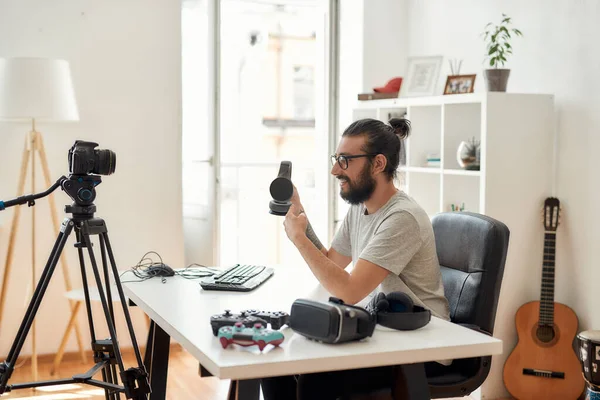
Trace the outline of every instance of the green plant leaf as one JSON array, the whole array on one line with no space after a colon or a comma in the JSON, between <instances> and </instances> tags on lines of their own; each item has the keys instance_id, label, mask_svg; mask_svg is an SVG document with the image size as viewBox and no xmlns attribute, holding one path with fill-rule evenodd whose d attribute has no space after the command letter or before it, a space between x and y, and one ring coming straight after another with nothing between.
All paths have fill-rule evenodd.
<instances>
[{"instance_id":1,"label":"green plant leaf","mask_svg":"<svg viewBox=\"0 0 600 400\"><path fill-rule=\"evenodd\" d=\"M495 58L491 58L490 61L489 65L492 67L494 66L495 62Z\"/></svg>"},{"instance_id":2,"label":"green plant leaf","mask_svg":"<svg viewBox=\"0 0 600 400\"><path fill-rule=\"evenodd\" d=\"M498 45L495 45L491 47L488 53L488 55L491 55L497 51L498 47Z\"/></svg>"}]
</instances>

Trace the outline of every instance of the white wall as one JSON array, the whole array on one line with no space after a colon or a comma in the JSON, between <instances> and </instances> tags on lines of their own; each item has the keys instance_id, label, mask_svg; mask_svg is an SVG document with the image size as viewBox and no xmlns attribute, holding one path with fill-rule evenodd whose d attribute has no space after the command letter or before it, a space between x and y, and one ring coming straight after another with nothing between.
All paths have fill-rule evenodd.
<instances>
[{"instance_id":1,"label":"white wall","mask_svg":"<svg viewBox=\"0 0 600 400\"><path fill-rule=\"evenodd\" d=\"M407 2L403 0L379 0L375 1L361 0L345 0L341 2L340 20L340 53L339 122L340 136L343 131L352 121L352 109L356 103L358 93L365 93L372 92L374 87L384 86L392 77L402 76L405 69L408 41L407 30Z\"/></svg>"},{"instance_id":2,"label":"white wall","mask_svg":"<svg viewBox=\"0 0 600 400\"><path fill-rule=\"evenodd\" d=\"M384 86L390 78L401 76L405 72L406 54L409 36L407 34L407 2L402 0L379 0L375 1L365 1L364 8L363 47L363 92L372 92L374 87Z\"/></svg>"},{"instance_id":3,"label":"white wall","mask_svg":"<svg viewBox=\"0 0 600 400\"><path fill-rule=\"evenodd\" d=\"M172 0L84 1L66 0L49 2L30 0L0 0L0 57L35 56L62 58L70 60L81 122L66 124L39 124L38 128L44 135L53 180L67 173L67 152L76 139L96 141L100 148L109 148L117 153L116 174L103 177L103 182L97 189L98 216L105 219L118 266L122 270L130 268L148 251L157 251L166 263L174 267L183 267L181 179L181 136L180 132L181 74L180 3ZM30 209L23 207L4 319L0 328L0 359L7 354L25 310L26 294L30 280ZM56 351L69 317L67 303L63 296L63 280L59 268L50 286L40 310L38 321L38 353L52 353ZM1 123L0 160L0 199L6 199L15 196L22 146L29 125ZM46 199L37 202L37 242L38 276L49 254L56 236L52 230ZM0 212L0 270L3 270L12 210ZM72 237L66 249L74 287L81 287L79 268ZM145 344L146 327L141 309L132 308L139 343ZM71 199L59 190L55 195L60 220L64 217L64 207ZM99 338L106 337L101 309L96 302L94 309ZM89 337L84 313L80 313L80 325L84 334L84 342L89 348ZM121 317L118 326L122 346L129 346ZM73 338L66 351L75 351L77 347ZM46 185L38 178L37 187L40 191ZM31 353L28 340L22 354Z\"/></svg>"},{"instance_id":4,"label":"white wall","mask_svg":"<svg viewBox=\"0 0 600 400\"><path fill-rule=\"evenodd\" d=\"M509 92L535 92L556 94L558 140L556 194L562 203L563 217L558 233L555 301L564 303L573 308L579 318L579 330L600 329L600 314L595 308L596 283L600 277L597 254L593 249L600 239L598 224L600 195L597 176L597 152L600 147L600 137L597 133L600 123L600 117L597 111L600 106L600 55L597 51L597 39L600 35L600 4L594 1L518 1L514 0L492 1L459 0L450 2L439 0L409 1L408 25L409 29L409 55L442 54L450 58L464 59L461 74L477 73L475 91L484 91L485 87L482 75L484 44L479 36L488 21L498 22L503 12L513 17L514 24L525 36L514 41L514 56L506 66L512 70L508 86ZM531 279L527 282L504 281L496 320L497 333L504 342L504 355L494 358L492 370L482 389L482 397L491 399L505 396L506 392L502 380L502 372L504 361L517 342L514 321L515 307L507 307L507 297L518 298L517 304L539 299L541 265L531 265ZM540 236L539 246L532 248L531 252L542 252L543 242ZM510 115L506 115L506 129L511 127ZM448 65L444 66L442 81L448 73Z\"/></svg>"}]
</instances>

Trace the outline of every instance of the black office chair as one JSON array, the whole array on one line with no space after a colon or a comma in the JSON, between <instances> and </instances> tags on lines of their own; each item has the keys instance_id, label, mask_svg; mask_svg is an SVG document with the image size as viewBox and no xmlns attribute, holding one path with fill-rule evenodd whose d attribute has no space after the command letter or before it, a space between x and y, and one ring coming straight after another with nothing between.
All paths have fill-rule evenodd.
<instances>
[{"instance_id":1,"label":"black office chair","mask_svg":"<svg viewBox=\"0 0 600 400\"><path fill-rule=\"evenodd\" d=\"M508 248L510 232L505 224L488 216L469 212L440 213L433 217L432 221L436 242L437 252L441 268L445 294L449 302L451 321L489 335L493 334L495 319ZM481 386L489 374L491 363L491 356L455 360L447 367L437 363L427 365L428 379L432 398L459 397L468 395Z\"/></svg>"},{"instance_id":2,"label":"black office chair","mask_svg":"<svg viewBox=\"0 0 600 400\"><path fill-rule=\"evenodd\" d=\"M505 224L487 216L469 212L449 212L435 215L432 219L438 256L441 267L445 295L449 302L451 321L486 334L492 335L509 242L509 230ZM425 363L431 398L442 398L467 396L479 387L488 376L491 365L491 356L463 359L455 359L450 366L444 366L438 363ZM383 391L379 390L366 397L381 395ZM366 399L362 396L351 396L352 399Z\"/></svg>"}]
</instances>

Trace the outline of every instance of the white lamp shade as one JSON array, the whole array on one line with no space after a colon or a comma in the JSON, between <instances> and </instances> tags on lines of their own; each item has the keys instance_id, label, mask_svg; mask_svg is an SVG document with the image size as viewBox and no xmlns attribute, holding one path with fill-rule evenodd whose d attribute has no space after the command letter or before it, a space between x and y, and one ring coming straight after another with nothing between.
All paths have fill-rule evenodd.
<instances>
[{"instance_id":1,"label":"white lamp shade","mask_svg":"<svg viewBox=\"0 0 600 400\"><path fill-rule=\"evenodd\" d=\"M42 58L8 58L0 60L0 120L29 120L34 119L44 121L79 121L78 111L68 61Z\"/></svg>"}]
</instances>

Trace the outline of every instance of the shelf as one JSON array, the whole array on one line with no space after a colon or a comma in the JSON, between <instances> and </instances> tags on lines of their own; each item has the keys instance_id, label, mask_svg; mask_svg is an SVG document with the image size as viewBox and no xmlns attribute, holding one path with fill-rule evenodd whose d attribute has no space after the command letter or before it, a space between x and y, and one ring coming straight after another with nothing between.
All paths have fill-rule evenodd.
<instances>
[{"instance_id":1,"label":"shelf","mask_svg":"<svg viewBox=\"0 0 600 400\"><path fill-rule=\"evenodd\" d=\"M362 101L357 101L357 107L363 109L392 108L404 108L414 106L427 106L447 104L459 104L482 103L491 98L507 98L514 99L526 97L538 98L545 96L552 99L554 95L548 94L507 93L505 92L481 92L479 93L432 96L414 97L404 97L400 98Z\"/></svg>"},{"instance_id":2,"label":"shelf","mask_svg":"<svg viewBox=\"0 0 600 400\"><path fill-rule=\"evenodd\" d=\"M400 170L408 172L426 173L435 174L440 174L442 170L438 167L401 167Z\"/></svg>"},{"instance_id":3,"label":"shelf","mask_svg":"<svg viewBox=\"0 0 600 400\"><path fill-rule=\"evenodd\" d=\"M444 169L443 172L444 175L450 175L471 176L475 176L480 177L481 175L481 171L462 170L460 169Z\"/></svg>"},{"instance_id":4,"label":"shelf","mask_svg":"<svg viewBox=\"0 0 600 400\"><path fill-rule=\"evenodd\" d=\"M481 171L474 171L458 169L441 169L437 167L401 167L400 170L402 171L414 173L419 173L438 174L442 173L445 175L474 176L477 177L481 177Z\"/></svg>"}]
</instances>

